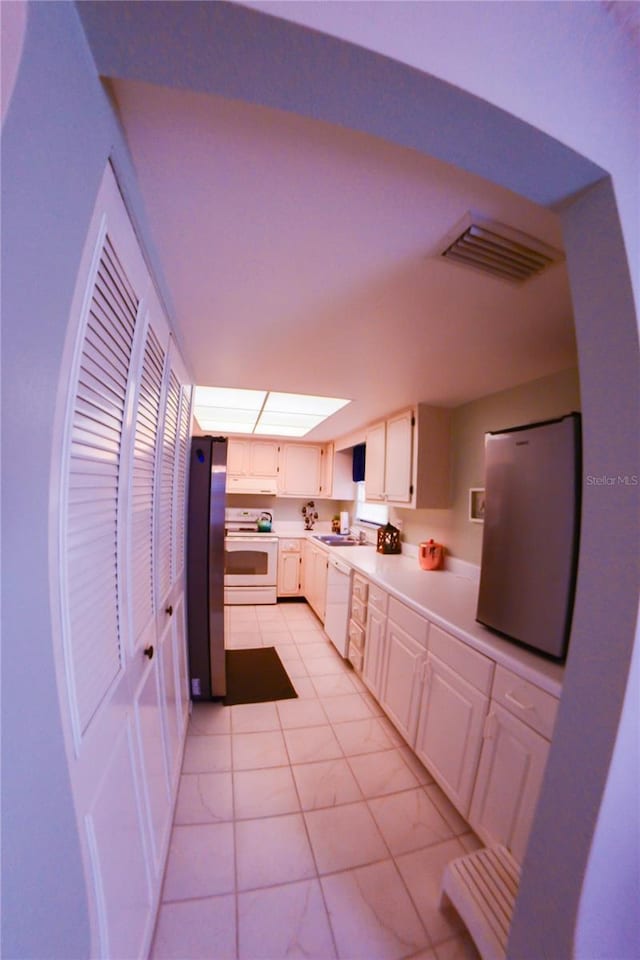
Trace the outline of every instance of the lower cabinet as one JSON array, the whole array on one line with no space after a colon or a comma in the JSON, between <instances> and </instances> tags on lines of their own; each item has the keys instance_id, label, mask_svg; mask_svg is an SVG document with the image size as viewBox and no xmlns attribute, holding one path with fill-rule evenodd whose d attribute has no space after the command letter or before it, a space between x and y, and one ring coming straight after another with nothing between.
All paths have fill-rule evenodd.
<instances>
[{"instance_id":1,"label":"lower cabinet","mask_svg":"<svg viewBox=\"0 0 640 960\"><path fill-rule=\"evenodd\" d=\"M492 689L490 709L485 726L482 750L469 816L470 823L485 843L503 843L519 863L523 859L541 787L558 706L556 698L501 666L497 666Z\"/></svg>"},{"instance_id":2,"label":"lower cabinet","mask_svg":"<svg viewBox=\"0 0 640 960\"><path fill-rule=\"evenodd\" d=\"M372 582L368 583L362 679L393 723L463 817L486 844L502 843L519 863L523 860L542 782L558 704L555 697L503 667L428 620ZM327 553L307 540L304 545L305 595L322 620L326 591ZM357 630L361 650L363 601L356 591L352 599L352 627Z\"/></svg>"},{"instance_id":3,"label":"lower cabinet","mask_svg":"<svg viewBox=\"0 0 640 960\"><path fill-rule=\"evenodd\" d=\"M486 725L485 736L469 814L469 823L486 844L501 843L509 849L517 861L522 863L540 790L550 744L541 736L505 710L492 702Z\"/></svg>"},{"instance_id":4,"label":"lower cabinet","mask_svg":"<svg viewBox=\"0 0 640 960\"><path fill-rule=\"evenodd\" d=\"M426 673L415 751L461 814L467 817L481 748L484 723L489 701L488 697L459 675L449 666L430 653L427 658Z\"/></svg>"},{"instance_id":5,"label":"lower cabinet","mask_svg":"<svg viewBox=\"0 0 640 960\"><path fill-rule=\"evenodd\" d=\"M328 566L328 552L317 546L309 540L305 541L303 566L304 570L304 594L308 602L319 618L324 623L326 608L326 597Z\"/></svg>"},{"instance_id":6,"label":"lower cabinet","mask_svg":"<svg viewBox=\"0 0 640 960\"><path fill-rule=\"evenodd\" d=\"M303 571L303 563L302 540L298 539L279 540L278 557L277 586L277 593L278 597L297 596L302 595Z\"/></svg>"},{"instance_id":7,"label":"lower cabinet","mask_svg":"<svg viewBox=\"0 0 640 960\"><path fill-rule=\"evenodd\" d=\"M376 698L380 699L380 689L385 640L387 617L388 595L377 586L369 584L366 628L366 634L362 678L367 686Z\"/></svg>"},{"instance_id":8,"label":"lower cabinet","mask_svg":"<svg viewBox=\"0 0 640 960\"><path fill-rule=\"evenodd\" d=\"M411 746L415 740L424 675L423 671L427 656L427 640L428 622L391 597L386 628L382 663L379 700L384 709L399 731Z\"/></svg>"}]
</instances>

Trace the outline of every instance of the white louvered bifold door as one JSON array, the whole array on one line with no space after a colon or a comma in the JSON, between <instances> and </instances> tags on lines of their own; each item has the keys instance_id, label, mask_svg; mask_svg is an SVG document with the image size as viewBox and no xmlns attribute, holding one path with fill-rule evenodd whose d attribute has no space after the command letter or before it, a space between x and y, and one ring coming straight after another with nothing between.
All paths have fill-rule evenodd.
<instances>
[{"instance_id":1,"label":"white louvered bifold door","mask_svg":"<svg viewBox=\"0 0 640 960\"><path fill-rule=\"evenodd\" d=\"M118 527L119 483L125 409L138 300L107 234L100 259L84 337L72 415L71 445L69 453L66 545L69 633L78 732L82 736L123 666L119 611L120 581L118 558Z\"/></svg>"},{"instance_id":2,"label":"white louvered bifold door","mask_svg":"<svg viewBox=\"0 0 640 960\"><path fill-rule=\"evenodd\" d=\"M173 512L176 532L173 556L173 576L174 580L183 573L186 553L186 515L187 493L187 470L189 462L189 449L191 417L192 386L181 387L180 409L178 429L178 440L176 466L176 473L174 481L174 499Z\"/></svg>"},{"instance_id":3,"label":"white louvered bifold door","mask_svg":"<svg viewBox=\"0 0 640 960\"><path fill-rule=\"evenodd\" d=\"M133 634L137 641L155 614L154 596L154 572L153 539L156 459L157 453L165 356L165 350L151 324L147 326L135 422L131 500L131 557Z\"/></svg>"},{"instance_id":4,"label":"white louvered bifold door","mask_svg":"<svg viewBox=\"0 0 640 960\"><path fill-rule=\"evenodd\" d=\"M162 439L158 494L158 507L157 542L158 574L157 581L159 604L168 598L172 583L173 557L176 533L174 529L174 482L175 464L178 447L178 437L181 385L174 371L169 367L166 389L166 396Z\"/></svg>"},{"instance_id":5,"label":"white louvered bifold door","mask_svg":"<svg viewBox=\"0 0 640 960\"><path fill-rule=\"evenodd\" d=\"M68 339L61 368L57 434L53 445L51 487L52 543L51 586L59 614L53 638L62 713L69 749L69 768L81 845L85 861L92 928L91 957L143 959L149 952L165 863L178 781L186 704L182 691L184 663L184 574L180 569L185 483L179 465L188 444L190 422L182 402L187 380L111 168L107 169L98 194L72 304ZM175 606L177 616L165 623L162 602Z\"/></svg>"},{"instance_id":6,"label":"white louvered bifold door","mask_svg":"<svg viewBox=\"0 0 640 960\"><path fill-rule=\"evenodd\" d=\"M191 387L185 388L185 373L177 351L172 343L165 375L165 393L162 436L158 471L156 536L157 602L156 632L162 665L162 674L166 700L165 723L167 763L171 779L178 776L188 703L188 693L186 671L185 594L184 558L186 474L191 418Z\"/></svg>"}]
</instances>

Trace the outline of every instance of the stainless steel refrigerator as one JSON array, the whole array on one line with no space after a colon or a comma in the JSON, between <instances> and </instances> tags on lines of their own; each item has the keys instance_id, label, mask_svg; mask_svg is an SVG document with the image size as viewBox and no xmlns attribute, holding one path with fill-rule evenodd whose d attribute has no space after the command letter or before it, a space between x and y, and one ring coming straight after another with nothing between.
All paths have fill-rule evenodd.
<instances>
[{"instance_id":1,"label":"stainless steel refrigerator","mask_svg":"<svg viewBox=\"0 0 640 960\"><path fill-rule=\"evenodd\" d=\"M559 419L487 434L485 440L485 511L477 620L513 640L557 660L565 659L570 632L576 576L580 521L581 449L580 414L573 413Z\"/></svg>"},{"instance_id":2,"label":"stainless steel refrigerator","mask_svg":"<svg viewBox=\"0 0 640 960\"><path fill-rule=\"evenodd\" d=\"M192 700L209 700L226 695L224 623L224 556L227 437L192 437L189 482L187 540L187 617L190 685Z\"/></svg>"}]
</instances>

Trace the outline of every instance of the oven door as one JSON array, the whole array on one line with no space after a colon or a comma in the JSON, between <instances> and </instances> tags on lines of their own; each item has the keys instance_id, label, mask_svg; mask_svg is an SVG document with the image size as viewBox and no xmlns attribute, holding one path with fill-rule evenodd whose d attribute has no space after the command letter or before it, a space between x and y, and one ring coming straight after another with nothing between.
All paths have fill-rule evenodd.
<instances>
[{"instance_id":1,"label":"oven door","mask_svg":"<svg viewBox=\"0 0 640 960\"><path fill-rule=\"evenodd\" d=\"M224 581L225 587L275 586L277 581L277 557L278 537L251 536L225 537L225 566Z\"/></svg>"}]
</instances>

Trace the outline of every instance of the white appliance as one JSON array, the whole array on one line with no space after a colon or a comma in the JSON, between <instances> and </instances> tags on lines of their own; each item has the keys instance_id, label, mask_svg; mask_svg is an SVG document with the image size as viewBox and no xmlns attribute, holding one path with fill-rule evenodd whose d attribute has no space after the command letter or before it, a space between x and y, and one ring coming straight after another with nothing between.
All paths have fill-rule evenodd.
<instances>
[{"instance_id":1,"label":"white appliance","mask_svg":"<svg viewBox=\"0 0 640 960\"><path fill-rule=\"evenodd\" d=\"M258 532L258 520L263 514L262 508L226 508L225 513L224 567L224 603L228 605L249 604L271 604L277 602L277 572L278 538L267 533Z\"/></svg>"},{"instance_id":2,"label":"white appliance","mask_svg":"<svg viewBox=\"0 0 640 960\"><path fill-rule=\"evenodd\" d=\"M328 571L324 630L342 657L347 658L349 641L348 630L352 575L352 568L338 559L330 556Z\"/></svg>"}]
</instances>

